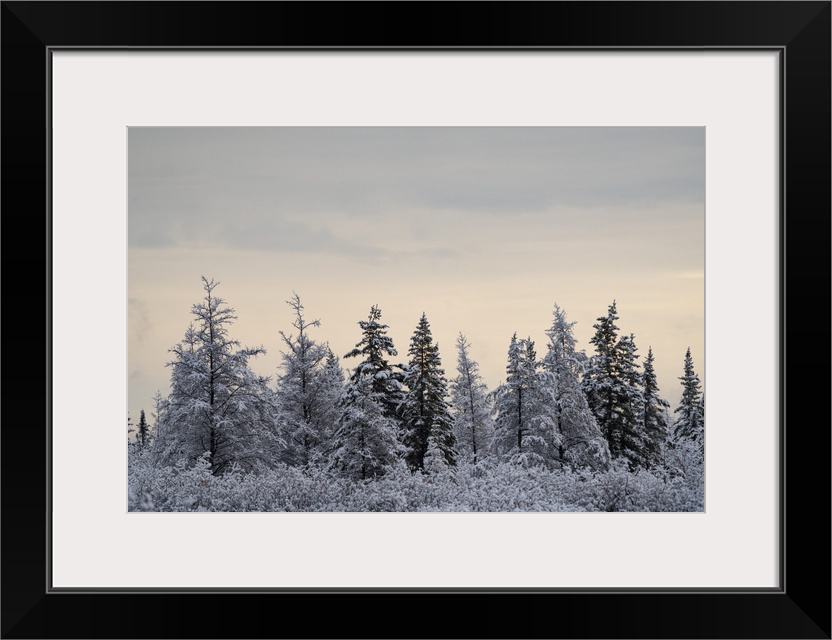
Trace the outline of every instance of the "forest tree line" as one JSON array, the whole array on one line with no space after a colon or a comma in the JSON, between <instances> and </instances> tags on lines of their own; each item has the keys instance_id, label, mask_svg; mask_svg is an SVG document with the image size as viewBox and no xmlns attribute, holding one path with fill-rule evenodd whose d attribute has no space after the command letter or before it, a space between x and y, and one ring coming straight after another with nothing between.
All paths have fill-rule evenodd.
<instances>
[{"instance_id":1,"label":"forest tree line","mask_svg":"<svg viewBox=\"0 0 832 640\"><path fill-rule=\"evenodd\" d=\"M490 391L483 381L469 341L460 332L456 342L456 375L448 380L426 314L421 315L410 340L406 362L396 362L398 354L378 307L373 305L366 320L359 321L360 341L342 358L356 364L345 371L337 354L312 335L321 321L308 319L298 294L287 301L293 315L292 332L279 332L283 345L276 384L251 370L250 361L266 350L243 346L229 334L236 314L215 292L218 282L202 278L204 298L192 307L193 320L172 352L170 394L155 396L152 427L142 410L128 443L131 455L140 456L145 467L185 471L198 467L215 478L231 474L255 476L290 469L312 476L368 483L410 475L429 477L498 465L544 473L648 474L665 482L704 462L704 398L689 348L681 365L682 401L673 409L659 394L651 347L640 365L634 335L620 332L615 300L593 326L592 355L579 350L565 311L555 304L542 357L532 338L512 335L508 346L505 382Z\"/></svg>"}]
</instances>

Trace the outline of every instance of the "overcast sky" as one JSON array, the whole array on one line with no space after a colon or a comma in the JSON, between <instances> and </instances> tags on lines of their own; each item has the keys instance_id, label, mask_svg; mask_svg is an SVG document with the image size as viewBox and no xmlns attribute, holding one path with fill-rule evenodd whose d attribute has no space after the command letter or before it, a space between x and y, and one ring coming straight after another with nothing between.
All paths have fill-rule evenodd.
<instances>
[{"instance_id":1,"label":"overcast sky","mask_svg":"<svg viewBox=\"0 0 832 640\"><path fill-rule=\"evenodd\" d=\"M310 319L322 320L311 335L342 357L362 338L357 322L366 319L373 303L379 305L402 362L406 362L409 340L423 311L427 314L449 380L455 375L457 333L464 332L490 389L504 380L507 350L512 333L533 339L542 358L555 302L568 312L581 348L591 354L592 325L616 299L621 333L633 333L642 359L652 345L662 395L677 406L685 351L690 345L696 369L704 383L704 316L705 128L400 127L288 127L284 128L130 128L128 135L129 414L135 423L143 407L150 421L154 391L169 392L169 349L181 340L191 319L190 308L203 297L200 275L220 281L216 291L238 314L230 334L247 346L264 346L268 353L252 363L257 372L274 377L280 362L280 331L291 332L292 313L285 301L297 291ZM345 369L358 363L342 358Z\"/></svg>"}]
</instances>

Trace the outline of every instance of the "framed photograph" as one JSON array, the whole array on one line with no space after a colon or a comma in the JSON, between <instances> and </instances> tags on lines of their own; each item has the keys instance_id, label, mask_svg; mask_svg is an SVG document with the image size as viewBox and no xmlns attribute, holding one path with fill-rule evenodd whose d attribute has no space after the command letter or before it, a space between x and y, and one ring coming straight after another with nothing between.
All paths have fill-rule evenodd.
<instances>
[{"instance_id":1,"label":"framed photograph","mask_svg":"<svg viewBox=\"0 0 832 640\"><path fill-rule=\"evenodd\" d=\"M828 330L809 323L828 307L830 204L830 2L682 3L544 3L391 5L264 3L2 3L5 255L2 637L374 637L427 635L432 620L457 620L440 635L527 637L830 637L828 364ZM700 448L705 470L694 483L658 473L647 457L628 460L623 499L601 491L630 451L594 410L601 448L568 451L566 435L535 439L530 423L494 449L505 461L483 464L473 448L445 445L436 430L422 437L411 415L397 471L383 457L356 466L348 444L324 452L291 430L288 370L299 330L320 331L321 362L352 353L357 366L378 296L406 377L420 370L414 351L433 327L448 378L455 376L458 333L469 332L495 404L512 382L508 326L516 326L517 359L541 357L540 387L554 376L541 332L535 357L532 334L558 301L581 330L578 347L593 355L605 316L625 334L615 353L656 353L659 385L667 395L695 388L694 364L708 402ZM265 370L245 369L246 385L277 375L282 428L248 449L189 449L191 441L153 433L189 470L190 486L148 464L139 444L124 445L145 435L145 419L174 428L174 396L190 383L178 378L199 340L199 298L212 310L214 289L236 309L222 316L247 348L235 362L253 360L264 342L272 355ZM245 472L220 486L211 479L252 464L272 445L298 487L318 477L311 492L282 490L242 489ZM410 621L398 631L355 615L375 603ZM333 612L314 621L273 613L304 598ZM362 424L389 424L373 414L368 392L350 405ZM364 482L347 509L339 487ZM522 254L529 276L502 264ZM171 630L168 612L212 611L186 616ZM502 622L484 614L493 602L506 610ZM358 368L346 371L358 395L362 388ZM408 485L371 483L401 473ZM369 28L379 19L413 30Z\"/></svg>"},{"instance_id":2,"label":"framed photograph","mask_svg":"<svg viewBox=\"0 0 832 640\"><path fill-rule=\"evenodd\" d=\"M478 512L701 512L705 511L703 371L705 315L705 127L416 126L130 127L128 134L128 368L129 372L128 485L129 511ZM314 54L296 61L313 65L333 62ZM428 65L453 64L436 54ZM286 300L262 292L284 290ZM222 283L196 272L222 275Z\"/></svg>"}]
</instances>

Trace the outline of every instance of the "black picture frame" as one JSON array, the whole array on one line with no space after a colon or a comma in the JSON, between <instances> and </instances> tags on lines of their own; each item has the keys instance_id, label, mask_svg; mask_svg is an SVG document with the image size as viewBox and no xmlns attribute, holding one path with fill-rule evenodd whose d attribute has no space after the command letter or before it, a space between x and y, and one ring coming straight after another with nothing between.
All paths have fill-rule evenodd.
<instances>
[{"instance_id":1,"label":"black picture frame","mask_svg":"<svg viewBox=\"0 0 832 640\"><path fill-rule=\"evenodd\" d=\"M2 7L2 287L2 428L0 432L2 535L2 638L336 637L830 638L830 189L830 2L756 2L330 3L252 2L3 2ZM436 590L268 592L53 591L49 579L49 430L68 426L50 424L50 336L49 51L65 47L82 48L425 48L485 50L538 48L671 49L766 49L779 51L781 64L781 302L781 537L780 588L769 590L526 590L440 591ZM316 613L308 620L300 613L309 605Z\"/></svg>"}]
</instances>

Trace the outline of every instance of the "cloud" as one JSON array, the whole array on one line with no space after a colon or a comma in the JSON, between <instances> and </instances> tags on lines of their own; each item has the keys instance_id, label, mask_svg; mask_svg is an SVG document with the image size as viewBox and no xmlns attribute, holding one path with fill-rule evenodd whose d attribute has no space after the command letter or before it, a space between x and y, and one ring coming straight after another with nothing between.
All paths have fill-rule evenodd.
<instances>
[{"instance_id":1,"label":"cloud","mask_svg":"<svg viewBox=\"0 0 832 640\"><path fill-rule=\"evenodd\" d=\"M221 243L238 248L364 253L380 247L325 228L333 214L382 223L407 211L453 212L475 220L484 215L503 216L567 209L583 211L582 225L599 223L591 217L613 206L629 210L661 207L679 211L679 203L704 203L704 130L700 128L561 128L539 127L498 128L478 127L432 128L323 128L292 127L286 128L130 128L129 132L129 239L131 246L177 246L197 242Z\"/></svg>"},{"instance_id":2,"label":"cloud","mask_svg":"<svg viewBox=\"0 0 832 640\"><path fill-rule=\"evenodd\" d=\"M420 250L416 252L419 255L432 258L441 259L452 259L456 258L460 255L459 251L453 249L442 247L433 247Z\"/></svg>"}]
</instances>

